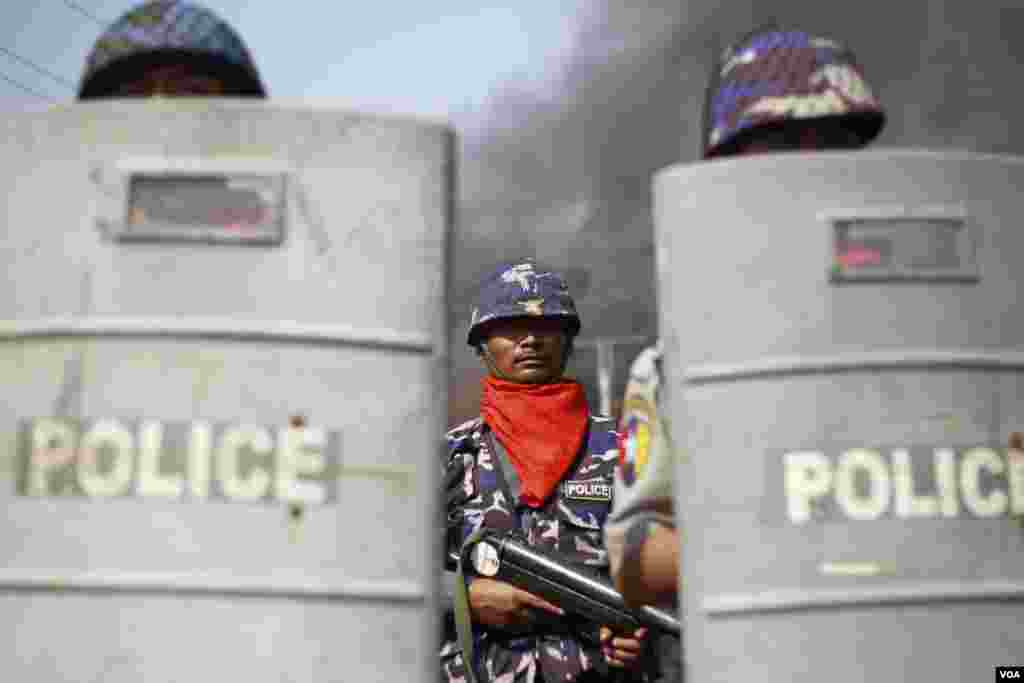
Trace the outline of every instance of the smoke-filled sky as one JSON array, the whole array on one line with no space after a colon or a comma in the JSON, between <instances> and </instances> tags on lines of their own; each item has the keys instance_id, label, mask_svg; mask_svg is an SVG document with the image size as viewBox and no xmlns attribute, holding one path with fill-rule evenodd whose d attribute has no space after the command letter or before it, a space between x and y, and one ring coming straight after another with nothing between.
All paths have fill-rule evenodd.
<instances>
[{"instance_id":1,"label":"smoke-filled sky","mask_svg":"<svg viewBox=\"0 0 1024 683\"><path fill-rule=\"evenodd\" d=\"M649 188L651 173L666 165L696 157L707 70L714 56L730 39L770 20L830 35L851 45L890 116L877 145L948 147L1015 153L1024 152L1024 100L1016 87L1024 57L1024 9L1018 0L925 0L837 2L798 0L688 0L643 3L605 0L535 0L494 6L470 0L277 3L222 0L208 4L236 27L250 46L274 99L333 101L341 106L448 118L460 134L458 223L452 253L452 419L467 417L475 411L477 361L462 341L477 277L499 260L533 254L566 271L579 299L585 336L656 335L654 268ZM11 0L0 7L0 45L66 80L65 84L2 53L0 73L56 99L66 99L103 19L113 19L132 4L118 0ZM0 107L33 107L34 97L0 80ZM679 226L697 235L712 226ZM581 371L594 360L581 352ZM628 353L620 359L619 385Z\"/></svg>"},{"instance_id":2,"label":"smoke-filled sky","mask_svg":"<svg viewBox=\"0 0 1024 683\"><path fill-rule=\"evenodd\" d=\"M586 286L580 304L585 336L656 335L650 184L651 173L671 163L695 160L700 142L701 114L708 68L721 47L754 27L773 22L831 35L852 46L890 116L877 146L921 146L1024 153L1024 136L1016 122L1024 120L1024 99L1010 88L1024 59L1024 8L1017 2L906 1L901 3L776 0L772 3L746 1L657 3L591 2L578 17L573 45L556 100L510 83L490 94L483 137L464 143L460 179L462 198L453 274L453 420L472 416L475 406L476 361L461 342L476 281L485 264L507 254L532 253L569 272L571 281ZM580 353L578 368L586 377L594 362L593 354ZM623 383L628 354L617 357L617 390ZM677 226L699 240L700 232L714 226Z\"/></svg>"}]
</instances>

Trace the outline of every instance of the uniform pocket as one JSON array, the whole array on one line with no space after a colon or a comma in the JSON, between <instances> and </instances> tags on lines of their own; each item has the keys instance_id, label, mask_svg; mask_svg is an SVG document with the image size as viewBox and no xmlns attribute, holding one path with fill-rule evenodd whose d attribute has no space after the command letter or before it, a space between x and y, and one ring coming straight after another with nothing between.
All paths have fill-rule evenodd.
<instances>
[{"instance_id":1,"label":"uniform pocket","mask_svg":"<svg viewBox=\"0 0 1024 683\"><path fill-rule=\"evenodd\" d=\"M608 504L589 501L562 500L558 503L559 533L558 551L574 562L596 567L607 567L607 554L604 547L603 536L603 525L607 516Z\"/></svg>"}]
</instances>

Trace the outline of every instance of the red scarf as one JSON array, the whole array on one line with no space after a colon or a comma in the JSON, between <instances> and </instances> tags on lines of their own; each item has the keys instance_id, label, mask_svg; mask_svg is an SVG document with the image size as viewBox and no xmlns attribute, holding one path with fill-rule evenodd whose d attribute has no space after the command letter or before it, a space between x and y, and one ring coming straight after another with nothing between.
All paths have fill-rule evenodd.
<instances>
[{"instance_id":1,"label":"red scarf","mask_svg":"<svg viewBox=\"0 0 1024 683\"><path fill-rule=\"evenodd\" d=\"M531 507L538 508L550 496L577 456L586 433L589 413L583 389L578 382L568 381L546 384L525 384L510 382L487 376L483 382L483 395L481 401L481 415L505 448L522 484L521 501Z\"/></svg>"}]
</instances>

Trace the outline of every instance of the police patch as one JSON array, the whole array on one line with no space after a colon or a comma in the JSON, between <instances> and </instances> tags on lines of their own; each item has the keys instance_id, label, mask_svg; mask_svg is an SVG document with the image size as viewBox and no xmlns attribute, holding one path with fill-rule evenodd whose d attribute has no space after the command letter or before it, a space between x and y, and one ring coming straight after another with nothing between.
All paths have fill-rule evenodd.
<instances>
[{"instance_id":1,"label":"police patch","mask_svg":"<svg viewBox=\"0 0 1024 683\"><path fill-rule=\"evenodd\" d=\"M586 480L569 480L562 485L563 495L566 499L585 501L610 502L612 498L612 486L602 478L597 478Z\"/></svg>"},{"instance_id":2,"label":"police patch","mask_svg":"<svg viewBox=\"0 0 1024 683\"><path fill-rule=\"evenodd\" d=\"M623 417L624 430L620 450L620 462L623 479L627 486L631 486L637 479L641 477L648 462L652 429L652 418L654 412L649 402L641 397L634 396L629 398L624 406Z\"/></svg>"}]
</instances>

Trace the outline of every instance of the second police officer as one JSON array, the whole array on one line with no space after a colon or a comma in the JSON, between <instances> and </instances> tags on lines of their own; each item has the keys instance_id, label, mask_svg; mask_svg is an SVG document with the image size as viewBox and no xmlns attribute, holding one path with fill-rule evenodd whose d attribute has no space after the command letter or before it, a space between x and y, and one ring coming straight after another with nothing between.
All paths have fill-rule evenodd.
<instances>
[{"instance_id":1,"label":"second police officer","mask_svg":"<svg viewBox=\"0 0 1024 683\"><path fill-rule=\"evenodd\" d=\"M863 148L878 135L886 119L880 104L865 81L861 67L850 50L834 40L800 31L772 27L750 32L723 52L710 81L706 106L702 157L707 159L789 151L838 150ZM674 524L672 496L675 456L668 436L661 344L643 351L633 363L625 393L620 430L623 436L621 467L617 469L614 510L605 529L612 574L627 603L671 605L677 602L680 541Z\"/></svg>"}]
</instances>

